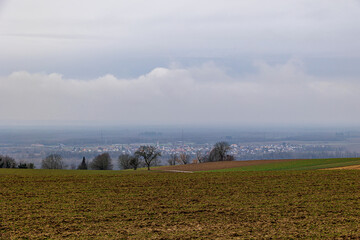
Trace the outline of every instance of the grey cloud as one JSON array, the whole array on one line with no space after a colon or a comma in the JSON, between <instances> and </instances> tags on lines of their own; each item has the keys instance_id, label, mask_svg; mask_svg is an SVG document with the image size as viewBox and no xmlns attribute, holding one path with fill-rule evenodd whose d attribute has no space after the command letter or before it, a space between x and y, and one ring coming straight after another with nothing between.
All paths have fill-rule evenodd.
<instances>
[{"instance_id":1,"label":"grey cloud","mask_svg":"<svg viewBox=\"0 0 360 240\"><path fill-rule=\"evenodd\" d=\"M13 53L24 54L30 49L35 49L30 53L35 56L37 52L52 55L71 51L75 55L88 51L100 53L113 51L117 54L183 57L216 57L237 56L245 54L253 54L258 55L275 54L335 56L359 56L360 43L353 39L358 39L360 32L360 9L359 2L354 0L335 1L283 0L274 0L270 2L260 0L250 1L199 1L195 2L187 0L175 3L163 0L151 1L105 1L100 3L96 1L53 1L38 0L30 2L22 1L9 3L3 12L0 24L0 33L21 36L39 35L50 36L96 36L100 40L86 43L75 41L71 43L34 41L23 40L20 45L10 39L0 39L1 52L7 57Z\"/></svg>"},{"instance_id":2,"label":"grey cloud","mask_svg":"<svg viewBox=\"0 0 360 240\"><path fill-rule=\"evenodd\" d=\"M86 39L88 40L96 38L95 36L86 35L76 34L34 34L0 34L1 37L9 37L28 38L36 38L55 39L67 39L69 40Z\"/></svg>"},{"instance_id":3,"label":"grey cloud","mask_svg":"<svg viewBox=\"0 0 360 240\"><path fill-rule=\"evenodd\" d=\"M0 76L0 99L1 121L23 120L76 121L90 120L102 122L129 123L180 123L269 124L273 123L316 124L356 124L360 119L357 109L360 71L358 67L360 56L360 26L360 5L358 0L328 1L295 0L251 1L227 0L169 1L161 0L149 1L143 0L123 1L109 0L100 2L91 0L65 1L34 0L30 1L7 1L0 10ZM45 74L49 72L58 72L65 75ZM265 60L249 64L255 59ZM170 62L179 62L168 67ZM208 62L200 67L199 63ZM111 72L115 75L103 75ZM291 61L283 62L292 57Z\"/></svg>"},{"instance_id":4,"label":"grey cloud","mask_svg":"<svg viewBox=\"0 0 360 240\"><path fill-rule=\"evenodd\" d=\"M0 79L0 87L2 91L0 97L1 121L8 121L12 120L21 121L32 120L55 121L94 121L103 123L132 124L227 124L237 125L250 124L354 124L360 121L360 112L356 110L360 97L357 90L360 89L360 84L352 79L345 79L340 80L315 77L307 74L302 68L300 60L292 60L285 64L273 66L263 63L257 63L258 73L237 78L228 76L226 72L212 64L206 64L200 67L182 68L157 68L145 75L132 79L119 79L112 75L108 75L88 81L73 79L66 79L58 74L16 72Z\"/></svg>"}]
</instances>

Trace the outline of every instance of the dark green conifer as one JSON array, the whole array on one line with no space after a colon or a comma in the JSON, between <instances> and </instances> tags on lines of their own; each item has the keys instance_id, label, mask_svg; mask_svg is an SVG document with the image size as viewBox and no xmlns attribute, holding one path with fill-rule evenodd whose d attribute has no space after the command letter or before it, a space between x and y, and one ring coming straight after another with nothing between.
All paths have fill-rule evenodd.
<instances>
[{"instance_id":1,"label":"dark green conifer","mask_svg":"<svg viewBox=\"0 0 360 240\"><path fill-rule=\"evenodd\" d=\"M88 168L88 166L87 166L85 157L83 157L83 159L81 163L78 167L78 170L87 170Z\"/></svg>"}]
</instances>

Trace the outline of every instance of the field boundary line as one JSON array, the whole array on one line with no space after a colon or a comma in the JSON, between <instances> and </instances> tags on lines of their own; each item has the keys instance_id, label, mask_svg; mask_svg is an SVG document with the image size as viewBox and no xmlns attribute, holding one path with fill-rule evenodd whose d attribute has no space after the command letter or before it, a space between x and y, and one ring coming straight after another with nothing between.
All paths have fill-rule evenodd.
<instances>
[{"instance_id":1,"label":"field boundary line","mask_svg":"<svg viewBox=\"0 0 360 240\"><path fill-rule=\"evenodd\" d=\"M177 170L160 170L162 171L169 172L184 173L195 173L193 171L189 171Z\"/></svg>"}]
</instances>

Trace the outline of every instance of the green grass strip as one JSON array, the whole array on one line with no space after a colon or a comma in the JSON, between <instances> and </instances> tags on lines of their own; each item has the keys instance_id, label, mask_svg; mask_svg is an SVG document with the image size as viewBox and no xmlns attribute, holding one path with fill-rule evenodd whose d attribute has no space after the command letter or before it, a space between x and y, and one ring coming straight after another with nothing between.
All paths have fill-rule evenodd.
<instances>
[{"instance_id":1,"label":"green grass strip","mask_svg":"<svg viewBox=\"0 0 360 240\"><path fill-rule=\"evenodd\" d=\"M354 165L360 165L360 158L337 158L335 159L313 159L297 160L285 162L271 163L267 163L259 165L240 167L226 169L212 170L206 172L221 172L244 171L265 171L288 170L311 170L331 168L347 166Z\"/></svg>"}]
</instances>

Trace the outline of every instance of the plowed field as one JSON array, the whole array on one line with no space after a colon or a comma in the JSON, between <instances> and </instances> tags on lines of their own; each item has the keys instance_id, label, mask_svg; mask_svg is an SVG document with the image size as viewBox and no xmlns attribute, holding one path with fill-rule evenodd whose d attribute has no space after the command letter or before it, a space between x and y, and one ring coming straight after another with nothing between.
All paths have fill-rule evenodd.
<instances>
[{"instance_id":1,"label":"plowed field","mask_svg":"<svg viewBox=\"0 0 360 240\"><path fill-rule=\"evenodd\" d=\"M191 174L154 171L109 171L0 169L0 239L223 239L360 239L360 210L359 206L360 194L360 171L250 171L218 173L198 172Z\"/></svg>"}]
</instances>

